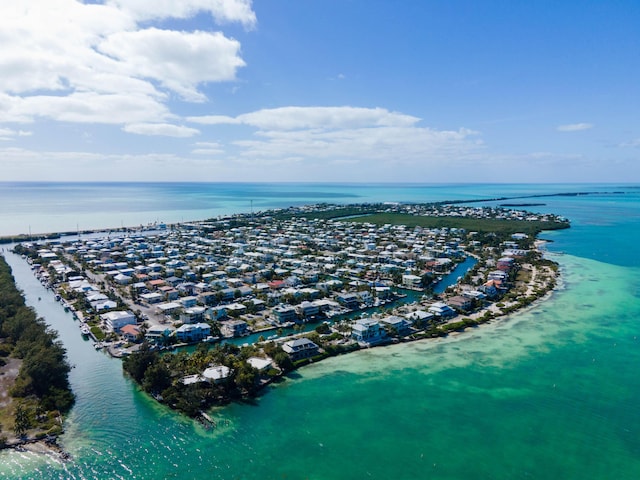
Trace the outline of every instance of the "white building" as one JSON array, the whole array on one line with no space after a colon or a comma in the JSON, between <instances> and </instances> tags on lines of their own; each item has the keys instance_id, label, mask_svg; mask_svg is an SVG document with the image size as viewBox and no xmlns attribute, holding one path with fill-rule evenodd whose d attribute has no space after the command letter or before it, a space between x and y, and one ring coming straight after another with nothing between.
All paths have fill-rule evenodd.
<instances>
[{"instance_id":1,"label":"white building","mask_svg":"<svg viewBox=\"0 0 640 480\"><path fill-rule=\"evenodd\" d=\"M128 325L133 325L137 324L135 316L132 312L128 311L112 311L103 314L99 317L105 322L107 329L111 331L118 332L123 326Z\"/></svg>"}]
</instances>

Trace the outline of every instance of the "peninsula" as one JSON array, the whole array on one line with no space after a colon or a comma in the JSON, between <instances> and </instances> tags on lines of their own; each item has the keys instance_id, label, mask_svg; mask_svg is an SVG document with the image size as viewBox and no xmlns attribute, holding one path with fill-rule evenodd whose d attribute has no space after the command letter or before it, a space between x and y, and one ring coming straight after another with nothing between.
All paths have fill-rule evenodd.
<instances>
[{"instance_id":1,"label":"peninsula","mask_svg":"<svg viewBox=\"0 0 640 480\"><path fill-rule=\"evenodd\" d=\"M261 388L301 365L362 348L441 336L473 327L531 304L556 286L557 264L543 258L538 237L540 231L569 227L569 221L558 216L501 208L436 204L360 204L344 206L319 204L165 226L152 230L120 230L91 235L20 243L14 250L29 259L35 272L79 322L81 332L114 356L124 357L123 368L148 394L171 407L209 423L205 410L211 406L257 395ZM190 352L179 347L196 344L198 348Z\"/></svg>"},{"instance_id":2,"label":"peninsula","mask_svg":"<svg viewBox=\"0 0 640 480\"><path fill-rule=\"evenodd\" d=\"M35 312L25 304L24 298L16 287L10 268L4 258L0 255L0 448L16 448L38 441L46 442L53 451L57 449L56 438L62 431L62 419L74 403L75 399L69 385L68 374L71 368L67 361L65 349L57 338L57 333L51 330L42 319L37 318Z\"/></svg>"}]
</instances>

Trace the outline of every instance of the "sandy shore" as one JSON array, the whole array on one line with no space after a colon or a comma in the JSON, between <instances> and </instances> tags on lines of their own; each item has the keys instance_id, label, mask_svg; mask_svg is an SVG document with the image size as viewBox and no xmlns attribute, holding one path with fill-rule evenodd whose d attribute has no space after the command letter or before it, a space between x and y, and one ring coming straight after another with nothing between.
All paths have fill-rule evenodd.
<instances>
[{"instance_id":1,"label":"sandy shore","mask_svg":"<svg viewBox=\"0 0 640 480\"><path fill-rule=\"evenodd\" d=\"M56 439L51 440L41 439L43 440L28 439L23 441L18 440L14 442L8 442L4 447L4 449L12 449L17 451L34 453L40 455L45 455L50 457L57 461L62 462L69 461L71 458L70 454L63 449L57 442Z\"/></svg>"}]
</instances>

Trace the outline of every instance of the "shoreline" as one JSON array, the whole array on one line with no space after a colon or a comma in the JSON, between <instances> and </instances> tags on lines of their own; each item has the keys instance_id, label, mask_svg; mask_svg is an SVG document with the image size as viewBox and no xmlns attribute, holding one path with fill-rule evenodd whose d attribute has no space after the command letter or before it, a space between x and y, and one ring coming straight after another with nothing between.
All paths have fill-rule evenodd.
<instances>
[{"instance_id":1,"label":"shoreline","mask_svg":"<svg viewBox=\"0 0 640 480\"><path fill-rule=\"evenodd\" d=\"M556 263L544 258L544 253L541 249L547 242L536 237L546 223L555 224L557 228L568 228L570 223L561 217L549 215L543 217L534 233L517 233L512 233L509 241L509 231L505 232L500 229L494 230L496 217L479 210L473 226L496 237L495 230L503 234L501 248L515 248L519 246L513 240L529 239L524 246L520 246L522 250L514 250L510 259L500 258L500 250L493 246L488 247L489 255L484 261L480 261L464 273L465 277L476 265L481 264L482 270L479 276L477 271L463 281L461 275L456 283L449 286L447 290L429 298L415 299L391 309L374 313L371 317L375 324L375 335L364 336L353 334L353 326L349 322L327 322L330 326L330 331L326 332L319 329L278 338L273 342L257 342L251 345L260 349L256 354L269 358L273 361L275 353L280 353L285 342L304 337L314 338L313 340L305 339L315 347L314 352L303 356L290 356L288 363L278 360L276 369L267 376L258 377L258 371L248 371L244 378L250 378L249 374L254 376L251 384L246 382L241 386L236 385L233 378L225 388L226 393L219 396L223 399L230 392L229 400L259 396L267 383L266 379L278 379L309 363L314 363L330 357L353 352L361 349L449 336L456 336L470 328L485 324L501 317L509 317L510 313L521 311L542 299L557 286L558 271ZM463 242L456 236L458 228L447 227L446 238L440 230L430 226L425 229L433 228L435 232L429 233L444 245L445 240L450 241L448 235L453 235L455 242L451 256L458 256L458 244ZM521 223L527 217L521 212L510 212L508 221L518 225L510 225L510 229L520 232L524 225L530 228L530 224ZM394 242L399 238L398 242L409 241L404 237L410 234L401 229L396 233L383 231L382 243ZM469 248L460 246L460 251L466 255L478 258L473 252L477 249L483 249L491 244L491 237L487 242L474 241ZM177 365L172 367L172 385L163 387L163 389L175 388L175 379L184 374L183 369ZM202 230L206 233L228 230L229 225L201 226ZM402 288L406 280L389 276L390 285L396 288ZM383 315L405 317L383 326L383 319L378 316ZM441 304L454 296L456 297L455 310L444 303L448 310L441 311ZM75 265L74 268L82 272L83 276L90 279L96 275L86 268ZM331 250L325 246L312 250L316 257L327 254ZM327 210L325 205L308 206L322 217ZM301 221L307 223L307 218L298 219L294 218L284 220L276 219L276 221L294 224ZM493 292L486 291L486 296L474 289L479 286L488 286ZM255 218L240 214L232 218L253 222ZM396 220L399 225L406 226L403 222L408 213L400 213ZM434 306L434 312L425 317L420 315L425 313L431 302ZM165 391L144 389L155 397L161 397L160 393ZM371 254L371 262L364 263L366 269L369 264L376 266L376 255ZM184 227L186 231L197 227L188 223L176 225ZM173 402L181 395L179 390L171 391ZM411 242L416 242L422 252L424 238L418 241L412 237ZM475 295L468 295L465 301L462 295L470 288ZM264 216L263 223L267 225L272 216ZM169 224L167 233L173 234L174 226ZM472 240L478 233L474 229L469 235ZM148 362L141 372L143 376L149 366ZM426 294L430 291L423 287L418 290ZM344 282L352 278L347 271ZM522 258L521 263L515 263L513 258ZM417 275L405 275L412 281ZM426 264L421 267L415 267L416 272L421 268L427 268ZM342 289L342 295L348 295L347 290ZM423 217L412 212L412 216L419 218ZM504 219L505 215L501 212L498 218ZM498 269L488 274L492 267ZM508 278L506 271L514 274ZM267 328L262 331L270 331L274 328ZM138 384L141 378L135 377ZM305 211L305 218L310 212ZM430 240L435 246L435 239ZM73 260L66 258L73 265ZM512 270L512 265L519 266ZM210 402L205 407L213 406ZM124 361L125 370L128 365ZM160 359L153 362L161 363ZM231 227L237 227L234 222ZM339 230L345 227L335 227ZM118 231L128 231L126 228ZM135 302L132 294L131 301ZM390 215L398 212L394 210ZM195 416L192 412L188 416ZM434 274L435 269L429 272ZM440 304L436 308L435 303ZM266 347L273 351L269 352ZM449 228L454 230L449 232Z\"/></svg>"},{"instance_id":2,"label":"shoreline","mask_svg":"<svg viewBox=\"0 0 640 480\"><path fill-rule=\"evenodd\" d=\"M59 436L54 437L42 438L29 438L12 442L8 442L0 447L0 452L3 450L12 450L20 452L27 452L38 455L44 455L52 458L60 462L72 461L72 456L59 445L58 440Z\"/></svg>"}]
</instances>

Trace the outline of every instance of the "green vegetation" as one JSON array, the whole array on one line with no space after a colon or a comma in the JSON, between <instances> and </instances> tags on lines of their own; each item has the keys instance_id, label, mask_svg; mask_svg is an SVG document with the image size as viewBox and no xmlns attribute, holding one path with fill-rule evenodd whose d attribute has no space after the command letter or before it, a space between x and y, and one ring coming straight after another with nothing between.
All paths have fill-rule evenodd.
<instances>
[{"instance_id":1,"label":"green vegetation","mask_svg":"<svg viewBox=\"0 0 640 480\"><path fill-rule=\"evenodd\" d=\"M568 222L505 220L493 218L479 218L444 216L418 216L401 213L378 213L370 215L366 215L353 218L349 221L364 223L371 223L379 225L391 224L396 225L403 225L408 227L439 228L461 228L468 231L489 232L500 234L523 233L534 236L544 230L551 230L569 228Z\"/></svg>"},{"instance_id":2,"label":"green vegetation","mask_svg":"<svg viewBox=\"0 0 640 480\"><path fill-rule=\"evenodd\" d=\"M225 404L234 399L253 397L261 385L259 373L245 359L258 354L259 349L254 346L240 348L231 344L218 345L210 350L208 344L200 344L194 353L190 354L184 352L163 354L151 350L149 345L144 343L139 350L124 359L123 368L140 386L143 390L170 407L193 417L199 416L200 412L211 406ZM229 377L218 382L198 381L194 383L184 384L183 379L191 375L200 375L209 366L227 366L230 370ZM288 358L278 347L273 352L276 363L279 359L284 361L283 357L278 356L280 352Z\"/></svg>"},{"instance_id":3,"label":"green vegetation","mask_svg":"<svg viewBox=\"0 0 640 480\"><path fill-rule=\"evenodd\" d=\"M13 399L20 399L19 403L13 402L1 409L0 416L3 425L7 426L6 418L12 416L13 430L16 435L23 435L31 429L46 430L53 428L60 413L66 413L74 403L74 396L69 386L68 375L71 368L66 359L66 352L54 331L50 330L42 319L36 318L35 312L25 304L24 298L16 287L10 268L4 259L0 256L0 357L11 357L19 360L19 371L9 391Z\"/></svg>"},{"instance_id":4,"label":"green vegetation","mask_svg":"<svg viewBox=\"0 0 640 480\"><path fill-rule=\"evenodd\" d=\"M355 204L342 207L338 207L326 204L320 204L317 209L311 212L300 212L296 210L293 212L286 210L275 214L274 217L279 220L285 220L297 217L304 217L310 219L322 219L320 220L336 219L358 215L373 214L384 206L381 204Z\"/></svg>"}]
</instances>

